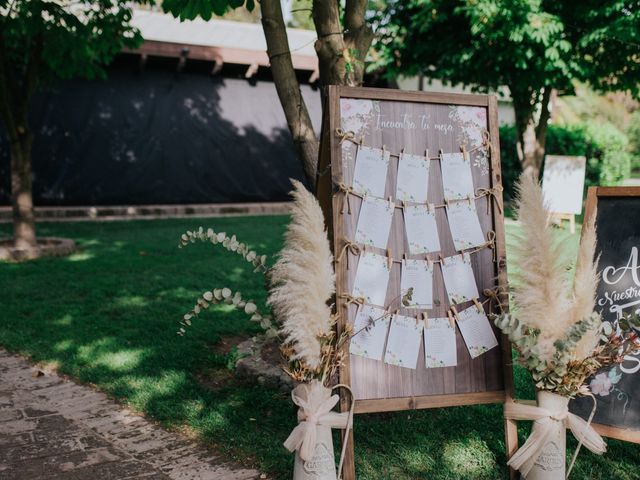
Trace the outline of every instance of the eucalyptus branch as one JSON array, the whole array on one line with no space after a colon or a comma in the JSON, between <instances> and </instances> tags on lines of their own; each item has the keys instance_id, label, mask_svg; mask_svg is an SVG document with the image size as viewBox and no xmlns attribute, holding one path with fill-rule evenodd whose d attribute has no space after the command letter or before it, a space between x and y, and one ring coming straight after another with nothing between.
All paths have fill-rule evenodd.
<instances>
[{"instance_id":1,"label":"eucalyptus branch","mask_svg":"<svg viewBox=\"0 0 640 480\"><path fill-rule=\"evenodd\" d=\"M179 248L183 248L191 243L195 243L196 241L209 242L214 245L221 245L229 251L234 252L241 256L254 267L254 272L259 272L264 274L267 270L266 264L267 260L267 255L263 255L259 256L255 251L249 249L247 245L238 241L235 235L229 236L224 232L215 232L210 228L205 232L202 226L195 231L188 231L181 236L180 241Z\"/></svg>"},{"instance_id":2,"label":"eucalyptus branch","mask_svg":"<svg viewBox=\"0 0 640 480\"><path fill-rule=\"evenodd\" d=\"M215 289L205 292L199 297L194 306L188 313L184 315L177 333L182 336L185 334L187 327L191 326L193 317L198 317L203 310L208 309L210 305L223 304L232 305L237 309L250 316L250 320L258 323L265 331L268 338L277 337L277 328L273 325L271 316L262 314L258 309L256 304L251 300L245 301L239 291L233 292L228 287L220 289Z\"/></svg>"}]
</instances>

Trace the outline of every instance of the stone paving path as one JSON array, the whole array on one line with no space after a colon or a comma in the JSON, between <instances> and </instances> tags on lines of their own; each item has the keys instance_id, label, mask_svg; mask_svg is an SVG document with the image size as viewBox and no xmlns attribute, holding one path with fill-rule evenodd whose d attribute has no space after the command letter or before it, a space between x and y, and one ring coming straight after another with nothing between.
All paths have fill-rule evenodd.
<instances>
[{"instance_id":1,"label":"stone paving path","mask_svg":"<svg viewBox=\"0 0 640 480\"><path fill-rule=\"evenodd\" d=\"M0 480L34 480L38 479L93 480L125 479L236 480L268 478L254 470L237 468L190 440L166 431L116 404L104 394L74 383L53 373L44 374L21 357L11 355L0 348Z\"/></svg>"}]
</instances>

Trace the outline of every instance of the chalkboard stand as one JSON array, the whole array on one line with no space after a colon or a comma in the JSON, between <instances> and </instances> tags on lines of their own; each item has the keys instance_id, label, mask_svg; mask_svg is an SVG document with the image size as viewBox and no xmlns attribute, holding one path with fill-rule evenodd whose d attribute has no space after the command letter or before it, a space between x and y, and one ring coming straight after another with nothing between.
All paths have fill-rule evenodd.
<instances>
[{"instance_id":1,"label":"chalkboard stand","mask_svg":"<svg viewBox=\"0 0 640 480\"><path fill-rule=\"evenodd\" d=\"M437 116L448 118L444 110L458 106L485 108L490 147L489 175L483 180L489 188L501 186L501 175L497 101L496 96L430 93L367 88L354 88L338 86L329 86L324 102L317 194L324 213L334 254L343 247L345 227L341 212L345 194L338 189L336 182L343 181L342 173L343 163L341 143L335 132L342 127L341 118L341 99L362 99L382 102L394 102L388 107L397 113L405 110L431 108ZM499 334L499 353L487 359L491 374L479 373L469 367L463 388L466 393L453 393L431 394L378 396L374 393L355 400L355 414L480 404L513 402L513 387L511 345L506 336ZM497 284L500 302L504 308L508 308L505 236L502 196L498 195L490 203L490 227L495 233L495 260L490 260L491 255L483 256L485 263L481 265L478 275ZM428 148L426 135L413 137L397 136L392 132L385 131L382 136L388 149L404 149L404 141L413 141L415 150L418 144ZM347 444L343 475L344 480L355 480L354 435L351 429L343 439ZM508 459L518 449L517 426L516 421L504 420L506 454ZM362 364L352 367L347 345L345 348L346 363L339 371L339 383L352 385L352 376L362 375ZM336 292L345 292L349 275L342 263L336 265ZM344 330L347 321L344 315L339 315L337 325L338 335ZM344 312L346 302L338 296L335 301L337 312ZM351 399L346 396L341 398L341 411L348 411ZM510 470L511 478L515 478L515 472ZM431 138L431 145L439 142ZM447 151L454 151L452 143Z\"/></svg>"},{"instance_id":2,"label":"chalkboard stand","mask_svg":"<svg viewBox=\"0 0 640 480\"><path fill-rule=\"evenodd\" d=\"M599 199L631 197L636 197L640 203L640 187L630 187L589 187L585 207L585 213L583 223L583 227L597 212ZM640 443L640 430L635 430L597 423L592 423L593 428L603 436L634 443ZM598 227L596 220L596 228Z\"/></svg>"}]
</instances>

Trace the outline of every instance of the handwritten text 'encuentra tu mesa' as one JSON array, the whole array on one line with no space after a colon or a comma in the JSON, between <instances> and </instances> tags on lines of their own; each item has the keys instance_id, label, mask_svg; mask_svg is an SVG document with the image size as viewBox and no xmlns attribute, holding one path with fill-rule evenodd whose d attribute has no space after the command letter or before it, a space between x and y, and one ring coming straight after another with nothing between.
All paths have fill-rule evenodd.
<instances>
[{"instance_id":1,"label":"handwritten text 'encuentra tu mesa'","mask_svg":"<svg viewBox=\"0 0 640 480\"><path fill-rule=\"evenodd\" d=\"M378 114L376 120L376 130L389 129L416 130L414 129L428 130L432 129L445 134L449 134L453 132L453 125L448 123L429 123L430 116L426 114L415 116L411 114L403 114L398 118L389 119L387 115Z\"/></svg>"}]
</instances>

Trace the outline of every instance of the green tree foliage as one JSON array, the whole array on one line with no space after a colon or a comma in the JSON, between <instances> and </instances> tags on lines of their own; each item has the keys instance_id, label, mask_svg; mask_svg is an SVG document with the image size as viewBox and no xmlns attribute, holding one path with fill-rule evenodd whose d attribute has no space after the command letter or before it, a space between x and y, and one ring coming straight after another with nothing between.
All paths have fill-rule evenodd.
<instances>
[{"instance_id":1,"label":"green tree foliage","mask_svg":"<svg viewBox=\"0 0 640 480\"><path fill-rule=\"evenodd\" d=\"M509 87L515 108L519 158L524 167L537 171L544 155L547 124L550 116L548 105L552 90L562 93L572 93L574 80L581 80L600 90L628 90L635 96L639 95L640 2L617 0L587 0L579 2L532 0L390 0L387 11L380 17L380 29L384 34L378 46L381 62L394 74L423 74L428 77L471 86L480 91L496 90L503 86Z\"/></svg>"},{"instance_id":2,"label":"green tree foliage","mask_svg":"<svg viewBox=\"0 0 640 480\"><path fill-rule=\"evenodd\" d=\"M129 24L132 14L129 1L121 0L85 0L63 1L27 0L0 0L0 116L10 144L11 156L11 178L15 244L18 249L36 251L36 243L31 190L31 150L33 139L28 119L30 101L38 85L59 79L79 76L91 78L105 74L103 68L123 47L136 47L141 40L138 32Z\"/></svg>"}]
</instances>

